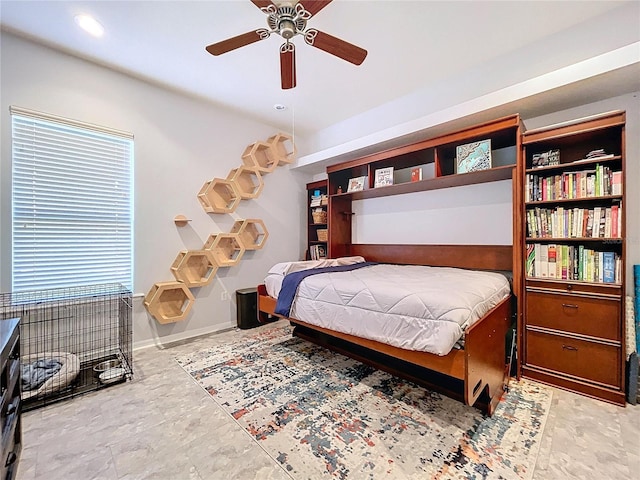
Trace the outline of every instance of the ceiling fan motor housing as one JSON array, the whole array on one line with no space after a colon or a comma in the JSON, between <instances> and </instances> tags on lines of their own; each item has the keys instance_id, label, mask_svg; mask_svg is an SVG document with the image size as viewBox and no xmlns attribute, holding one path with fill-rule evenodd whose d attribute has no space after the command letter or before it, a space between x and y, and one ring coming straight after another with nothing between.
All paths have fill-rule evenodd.
<instances>
[{"instance_id":1,"label":"ceiling fan motor housing","mask_svg":"<svg viewBox=\"0 0 640 480\"><path fill-rule=\"evenodd\" d=\"M304 31L306 27L306 18L311 16L302 8L289 5L282 5L274 12L269 13L267 20L269 28L277 33L287 40Z\"/></svg>"}]
</instances>

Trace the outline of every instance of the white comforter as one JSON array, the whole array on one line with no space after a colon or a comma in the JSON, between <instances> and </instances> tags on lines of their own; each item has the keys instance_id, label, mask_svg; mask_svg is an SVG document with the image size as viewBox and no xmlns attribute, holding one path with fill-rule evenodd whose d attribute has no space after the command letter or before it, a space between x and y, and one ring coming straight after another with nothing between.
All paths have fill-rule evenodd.
<instances>
[{"instance_id":1,"label":"white comforter","mask_svg":"<svg viewBox=\"0 0 640 480\"><path fill-rule=\"evenodd\" d=\"M453 268L380 264L351 271L326 273L309 276L301 282L291 310L291 317L321 327L377 341L410 350L424 351L440 355L446 355L462 336L466 327L472 324L510 294L510 286L506 277L498 273L473 271ZM278 282L272 277L269 281L272 285Z\"/></svg>"}]
</instances>

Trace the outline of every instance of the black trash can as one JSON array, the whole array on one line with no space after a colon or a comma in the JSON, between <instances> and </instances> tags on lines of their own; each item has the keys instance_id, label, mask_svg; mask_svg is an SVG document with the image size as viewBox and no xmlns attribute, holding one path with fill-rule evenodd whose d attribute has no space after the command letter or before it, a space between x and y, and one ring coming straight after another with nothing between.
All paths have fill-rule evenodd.
<instances>
[{"instance_id":1,"label":"black trash can","mask_svg":"<svg viewBox=\"0 0 640 480\"><path fill-rule=\"evenodd\" d=\"M237 326L241 329L248 329L256 327L260 325L257 314L257 288L246 288L244 289L240 289L236 291L237 315Z\"/></svg>"}]
</instances>

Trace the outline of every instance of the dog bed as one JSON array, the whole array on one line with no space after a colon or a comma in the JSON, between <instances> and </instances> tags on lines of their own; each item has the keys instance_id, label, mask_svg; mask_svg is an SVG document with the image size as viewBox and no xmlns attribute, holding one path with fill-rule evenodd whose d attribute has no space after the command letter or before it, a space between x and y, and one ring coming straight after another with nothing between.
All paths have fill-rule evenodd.
<instances>
[{"instance_id":1,"label":"dog bed","mask_svg":"<svg viewBox=\"0 0 640 480\"><path fill-rule=\"evenodd\" d=\"M76 355L66 352L43 352L45 353L33 354L21 358L22 364L30 364L42 359L58 361L62 366L59 371L45 381L39 388L32 390L22 390L22 399L28 399L33 397L42 398L57 392L68 386L77 376L80 370L80 362Z\"/></svg>"}]
</instances>

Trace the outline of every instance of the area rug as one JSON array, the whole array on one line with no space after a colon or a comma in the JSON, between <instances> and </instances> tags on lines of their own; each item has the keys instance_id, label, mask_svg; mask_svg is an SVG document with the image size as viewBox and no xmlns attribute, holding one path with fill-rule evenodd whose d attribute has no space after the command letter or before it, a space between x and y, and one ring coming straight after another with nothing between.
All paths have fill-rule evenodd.
<instances>
[{"instance_id":1,"label":"area rug","mask_svg":"<svg viewBox=\"0 0 640 480\"><path fill-rule=\"evenodd\" d=\"M260 327L255 333L233 336L229 341L175 359L255 440L275 460L295 479L335 478L340 479L531 479L551 401L551 391L543 386L524 381L514 382L491 418L477 409L308 342L291 336L292 329L286 324L273 327Z\"/></svg>"}]
</instances>

